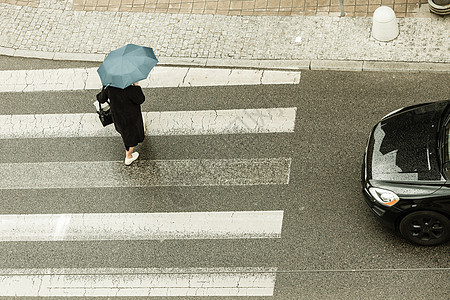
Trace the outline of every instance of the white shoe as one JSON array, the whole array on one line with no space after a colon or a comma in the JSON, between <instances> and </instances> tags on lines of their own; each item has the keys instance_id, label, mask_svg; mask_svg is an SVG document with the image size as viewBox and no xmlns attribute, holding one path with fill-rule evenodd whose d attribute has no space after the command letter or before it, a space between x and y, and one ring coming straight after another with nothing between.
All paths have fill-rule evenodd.
<instances>
[{"instance_id":1,"label":"white shoe","mask_svg":"<svg viewBox=\"0 0 450 300\"><path fill-rule=\"evenodd\" d=\"M131 164L133 162L139 157L139 153L137 152L133 152L132 154L132 158L127 158L126 156L125 161L125 165L127 165L127 166Z\"/></svg>"}]
</instances>

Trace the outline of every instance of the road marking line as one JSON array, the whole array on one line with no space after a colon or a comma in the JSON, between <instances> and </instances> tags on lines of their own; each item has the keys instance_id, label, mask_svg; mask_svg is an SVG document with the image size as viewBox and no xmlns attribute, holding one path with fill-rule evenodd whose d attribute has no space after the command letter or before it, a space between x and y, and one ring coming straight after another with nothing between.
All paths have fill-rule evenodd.
<instances>
[{"instance_id":1,"label":"road marking line","mask_svg":"<svg viewBox=\"0 0 450 300\"><path fill-rule=\"evenodd\" d=\"M141 81L140 85L144 88L173 87L206 86L247 85L270 84L298 84L300 80L301 71L269 71L259 70L237 69L197 68L156 66L152 71L147 79ZM0 71L0 92L24 92L47 91L82 90L99 89L101 86L101 82L97 72L97 68L69 68L67 69L16 70L6 70Z\"/></svg>"},{"instance_id":2,"label":"road marking line","mask_svg":"<svg viewBox=\"0 0 450 300\"><path fill-rule=\"evenodd\" d=\"M6 163L0 164L0 189L42 189L120 187L182 186L211 186L288 184L291 164L291 158L257 158L255 159L204 159L182 160L138 160L131 166L125 166L122 161L65 162L12 163Z\"/></svg>"},{"instance_id":3,"label":"road marking line","mask_svg":"<svg viewBox=\"0 0 450 300\"><path fill-rule=\"evenodd\" d=\"M431 268L390 268L368 269L312 269L290 270L278 271L278 273L287 273L291 274L302 273L357 273L374 272L372 273L381 272L412 272L435 271L450 271L450 268L429 267Z\"/></svg>"},{"instance_id":4,"label":"road marking line","mask_svg":"<svg viewBox=\"0 0 450 300\"><path fill-rule=\"evenodd\" d=\"M44 297L65 297L120 296L230 296L273 296L277 268L190 268L180 269L160 268L140 269L8 269L0 270L0 296L33 297L39 296Z\"/></svg>"},{"instance_id":5,"label":"road marking line","mask_svg":"<svg viewBox=\"0 0 450 300\"><path fill-rule=\"evenodd\" d=\"M179 239L238 239L261 238L280 238L283 218L283 211L233 211L231 212L188 212L166 213L100 213L78 214L34 214L0 215L0 241L81 241L104 240L156 240Z\"/></svg>"},{"instance_id":6,"label":"road marking line","mask_svg":"<svg viewBox=\"0 0 450 300\"><path fill-rule=\"evenodd\" d=\"M147 135L151 136L172 135L197 135L230 134L265 133L294 132L296 112L297 107L284 108L246 109L217 110L185 111L143 112L146 121ZM103 128L96 113L87 113L85 114L46 114L24 115L0 115L0 139L25 138L89 137L102 137L119 136L112 125Z\"/></svg>"}]
</instances>

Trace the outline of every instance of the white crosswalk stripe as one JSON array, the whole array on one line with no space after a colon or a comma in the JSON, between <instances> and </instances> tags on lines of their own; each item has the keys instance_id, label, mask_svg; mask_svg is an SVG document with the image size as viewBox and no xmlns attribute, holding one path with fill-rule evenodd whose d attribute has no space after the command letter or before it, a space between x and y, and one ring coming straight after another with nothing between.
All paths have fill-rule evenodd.
<instances>
[{"instance_id":1,"label":"white crosswalk stripe","mask_svg":"<svg viewBox=\"0 0 450 300\"><path fill-rule=\"evenodd\" d=\"M0 243L63 243L139 241L173 241L196 242L238 240L243 243L247 240L264 239L264 244L271 239L281 239L284 210L250 211L229 211L109 213L17 214L0 214ZM78 189L170 187L217 187L275 185L289 185L291 166L291 157L269 157L264 158L151 160L139 159L128 168L122 161L56 161L0 163L0 191L38 191L50 189ZM0 269L0 296L37 297L194 296L274 296L277 267L224 267L188 268L46 268ZM182 111L143 112L148 136L294 133L297 107L272 108ZM0 139L36 139L114 137L118 136L113 126L102 127L95 112L74 114L50 114L0 115ZM235 69L211 69L164 67L157 66L140 85L145 88L235 85L284 84L299 84L301 72L271 71ZM0 71L0 92L25 92L79 90L98 90L101 84L95 68Z\"/></svg>"},{"instance_id":2,"label":"white crosswalk stripe","mask_svg":"<svg viewBox=\"0 0 450 300\"><path fill-rule=\"evenodd\" d=\"M105 297L124 296L222 296L272 296L275 283L276 268L191 268L183 269L153 268L151 269L24 269L0 270L0 296L31 297L55 297L72 296L84 297L101 296Z\"/></svg>"},{"instance_id":3,"label":"white crosswalk stripe","mask_svg":"<svg viewBox=\"0 0 450 300\"><path fill-rule=\"evenodd\" d=\"M41 214L31 215L0 215L1 224L0 233L0 241L76 241L99 240L155 240L178 239L231 239L254 238L279 238L281 234L283 211L256 211L250 212L236 211L234 212L191 212L169 213L156 213L72 214L45 215Z\"/></svg>"},{"instance_id":4,"label":"white crosswalk stripe","mask_svg":"<svg viewBox=\"0 0 450 300\"><path fill-rule=\"evenodd\" d=\"M294 132L296 107L290 108L249 109L184 111L144 112L143 116L146 121L147 135L153 136L168 135L200 135L223 134L265 133L286 132ZM69 137L103 137L118 136L113 125L103 127L100 122L96 113L87 113L83 114L48 114L26 115L0 115L0 139L23 138L46 138Z\"/></svg>"},{"instance_id":5,"label":"white crosswalk stripe","mask_svg":"<svg viewBox=\"0 0 450 300\"><path fill-rule=\"evenodd\" d=\"M208 86L245 85L272 84L298 84L300 80L300 71L271 71L239 69L216 69L173 67L160 67L156 66L152 71L147 79L141 81L140 85L144 88L173 87ZM80 90L99 89L101 86L101 82L97 72L97 68L73 68L71 69L16 70L10 70L0 71L0 92L23 92L46 91Z\"/></svg>"}]
</instances>

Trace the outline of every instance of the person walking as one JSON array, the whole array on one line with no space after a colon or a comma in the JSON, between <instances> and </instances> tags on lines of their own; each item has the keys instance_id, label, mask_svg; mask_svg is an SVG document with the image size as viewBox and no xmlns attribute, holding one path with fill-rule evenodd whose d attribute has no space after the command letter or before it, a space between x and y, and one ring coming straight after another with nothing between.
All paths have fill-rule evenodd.
<instances>
[{"instance_id":1,"label":"person walking","mask_svg":"<svg viewBox=\"0 0 450 300\"><path fill-rule=\"evenodd\" d=\"M125 153L125 165L129 165L139 157L139 153L134 151L135 147L144 140L145 136L144 129L144 124L141 109L141 105L145 100L145 96L141 88L137 83L135 83L123 89L111 86L103 87L101 92L97 94L97 100L101 103L105 103L109 98L112 117L116 131L121 135L126 150Z\"/></svg>"}]
</instances>

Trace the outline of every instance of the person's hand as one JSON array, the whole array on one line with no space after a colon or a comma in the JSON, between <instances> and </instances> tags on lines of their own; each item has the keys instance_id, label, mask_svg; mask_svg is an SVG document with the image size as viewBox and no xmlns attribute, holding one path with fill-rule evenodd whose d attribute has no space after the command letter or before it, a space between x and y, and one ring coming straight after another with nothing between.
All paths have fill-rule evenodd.
<instances>
[{"instance_id":1,"label":"person's hand","mask_svg":"<svg viewBox=\"0 0 450 300\"><path fill-rule=\"evenodd\" d=\"M139 86L139 82L137 82L132 85L134 86Z\"/></svg>"}]
</instances>

